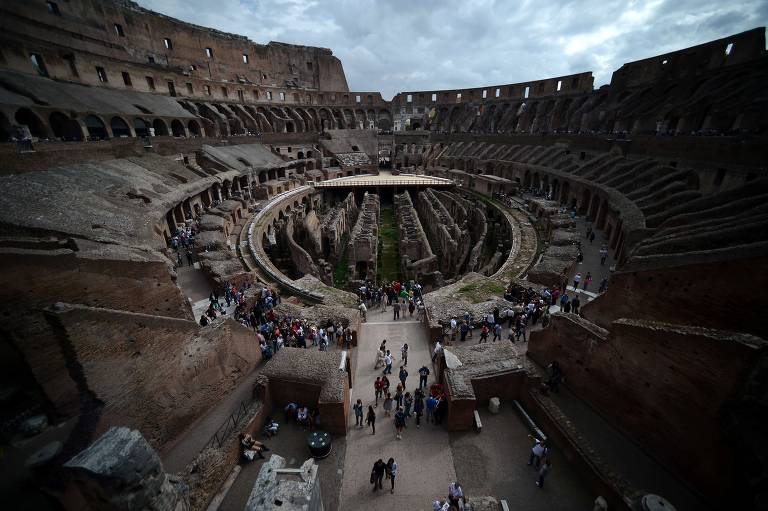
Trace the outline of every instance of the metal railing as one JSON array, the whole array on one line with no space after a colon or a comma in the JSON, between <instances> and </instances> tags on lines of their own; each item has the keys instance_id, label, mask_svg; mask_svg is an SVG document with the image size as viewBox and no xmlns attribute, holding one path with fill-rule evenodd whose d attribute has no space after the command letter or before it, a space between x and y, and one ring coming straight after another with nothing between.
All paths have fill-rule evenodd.
<instances>
[{"instance_id":1,"label":"metal railing","mask_svg":"<svg viewBox=\"0 0 768 511\"><path fill-rule=\"evenodd\" d=\"M251 403L247 400L242 401L237 409L231 413L224 423L214 434L202 449L204 450L208 448L221 448L233 432L239 429L241 422L248 414L248 409L246 405Z\"/></svg>"},{"instance_id":2,"label":"metal railing","mask_svg":"<svg viewBox=\"0 0 768 511\"><path fill-rule=\"evenodd\" d=\"M333 188L354 186L367 187L382 187L405 186L422 186L439 187L443 186L447 187L454 186L454 182L443 178L419 178L419 177L399 179L364 179L357 179L352 177L336 180L331 180L320 182L315 184L315 188Z\"/></svg>"}]
</instances>

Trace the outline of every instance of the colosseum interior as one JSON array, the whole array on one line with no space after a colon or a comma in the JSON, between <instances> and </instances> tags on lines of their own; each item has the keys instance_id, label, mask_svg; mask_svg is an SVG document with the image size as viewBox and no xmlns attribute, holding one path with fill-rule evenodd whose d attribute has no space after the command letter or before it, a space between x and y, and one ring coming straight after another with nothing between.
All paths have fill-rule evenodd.
<instances>
[{"instance_id":1,"label":"colosseum interior","mask_svg":"<svg viewBox=\"0 0 768 511\"><path fill-rule=\"evenodd\" d=\"M2 492L10 509L60 510L425 509L564 509L670 510L768 509L768 322L748 294L768 287L768 101L768 59L764 27L621 65L607 85L596 88L591 72L468 89L403 91L386 101L378 91L350 91L342 63L329 49L272 42L266 44L170 18L127 0L5 1L0 6L0 192L2 284ZM402 440L396 437L389 399L374 397L382 340L394 356L390 392L407 413ZM398 488L373 494L368 471L378 458L398 461ZM531 437L546 441L547 486L537 489ZM357 400L376 414L376 434L356 415ZM458 481L465 492L461 507L450 504L449 485ZM415 391L422 370L429 371L423 397ZM263 452L240 436L247 433L270 447Z\"/></svg>"}]
</instances>

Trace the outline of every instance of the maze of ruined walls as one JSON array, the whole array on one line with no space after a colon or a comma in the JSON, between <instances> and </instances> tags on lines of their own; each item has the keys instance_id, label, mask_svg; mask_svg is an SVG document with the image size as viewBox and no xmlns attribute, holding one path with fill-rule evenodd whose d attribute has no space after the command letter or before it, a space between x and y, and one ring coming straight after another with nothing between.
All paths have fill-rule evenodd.
<instances>
[{"instance_id":1,"label":"maze of ruined walls","mask_svg":"<svg viewBox=\"0 0 768 511\"><path fill-rule=\"evenodd\" d=\"M438 258L438 266L443 275L453 275L459 273L464 265L471 246L469 233L465 227L457 224L452 216L431 190L428 189L418 194L417 209L420 219L424 219L425 231L430 247Z\"/></svg>"},{"instance_id":2,"label":"maze of ruined walls","mask_svg":"<svg viewBox=\"0 0 768 511\"><path fill-rule=\"evenodd\" d=\"M336 262L340 256L343 249L342 242L344 236L348 234L355 224L356 219L358 215L358 207L355 201L354 195L351 191L338 206L334 207L331 211L323 220L320 227L322 239L322 247L324 255L329 259Z\"/></svg>"},{"instance_id":3,"label":"maze of ruined walls","mask_svg":"<svg viewBox=\"0 0 768 511\"><path fill-rule=\"evenodd\" d=\"M433 190L434 194L448 210L451 216L461 228L469 231L471 247L469 251L464 272L477 271L482 253L482 248L486 240L488 229L488 223L484 209L477 204L462 198L454 193L438 190ZM467 230L468 225L473 227Z\"/></svg>"},{"instance_id":4,"label":"maze of ruined walls","mask_svg":"<svg viewBox=\"0 0 768 511\"><path fill-rule=\"evenodd\" d=\"M438 257L433 253L429 241L413 205L409 194L405 192L394 196L394 206L399 234L399 244L402 276L407 279L415 279L422 275L438 271L439 266Z\"/></svg>"},{"instance_id":5,"label":"maze of ruined walls","mask_svg":"<svg viewBox=\"0 0 768 511\"><path fill-rule=\"evenodd\" d=\"M348 247L349 275L352 280L375 279L377 272L378 246L380 203L378 195L370 193L366 193L363 199L356 222L351 232ZM364 274L357 270L359 263L365 263Z\"/></svg>"},{"instance_id":6,"label":"maze of ruined walls","mask_svg":"<svg viewBox=\"0 0 768 511\"><path fill-rule=\"evenodd\" d=\"M286 244L292 262L295 270L299 275L315 275L325 282L327 282L328 276L327 265L322 264L326 261L319 260L317 265L312 255L303 247L310 244L303 244L296 240L298 239L306 241L307 237L306 234L307 230L303 224L298 212L293 212L286 220L283 228L281 232L283 238L282 242Z\"/></svg>"}]
</instances>

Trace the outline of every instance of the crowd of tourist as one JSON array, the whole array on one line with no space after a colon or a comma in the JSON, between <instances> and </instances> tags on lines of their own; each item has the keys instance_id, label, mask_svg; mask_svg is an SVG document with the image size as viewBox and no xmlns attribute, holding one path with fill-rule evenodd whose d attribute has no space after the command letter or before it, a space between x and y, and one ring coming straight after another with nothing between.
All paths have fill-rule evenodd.
<instances>
[{"instance_id":1,"label":"crowd of tourist","mask_svg":"<svg viewBox=\"0 0 768 511\"><path fill-rule=\"evenodd\" d=\"M358 290L358 308L363 322L367 320L367 311L374 307L380 307L383 312L387 312L387 307L392 307L393 315L393 320L397 320L401 317L413 317L415 312L418 320L422 320L425 312L422 293L423 289L421 284L412 280L404 283L397 281L387 282L377 285L370 281L363 283Z\"/></svg>"}]
</instances>

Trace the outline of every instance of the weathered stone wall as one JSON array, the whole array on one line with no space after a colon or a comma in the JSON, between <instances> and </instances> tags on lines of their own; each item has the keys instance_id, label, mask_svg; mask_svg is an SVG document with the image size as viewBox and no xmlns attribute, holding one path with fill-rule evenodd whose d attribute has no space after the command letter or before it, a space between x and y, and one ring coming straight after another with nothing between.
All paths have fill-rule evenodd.
<instances>
[{"instance_id":1,"label":"weathered stone wall","mask_svg":"<svg viewBox=\"0 0 768 511\"><path fill-rule=\"evenodd\" d=\"M425 230L430 247L437 257L440 271L447 277L461 273L471 248L470 234L466 228L466 224L462 225L456 222L453 217L431 189L419 193L416 206L422 225L426 226Z\"/></svg>"},{"instance_id":2,"label":"weathered stone wall","mask_svg":"<svg viewBox=\"0 0 768 511\"><path fill-rule=\"evenodd\" d=\"M552 316L551 325L542 331L532 332L527 354L543 366L556 359L562 368L568 386L577 395L599 410L659 459L667 463L702 492L715 499L721 499L734 484L739 462L721 424L721 417L728 404L740 390L752 368L766 348L766 342L750 335L643 320L618 319L610 325L610 333L596 325L575 315L558 313Z\"/></svg>"},{"instance_id":3,"label":"weathered stone wall","mask_svg":"<svg viewBox=\"0 0 768 511\"><path fill-rule=\"evenodd\" d=\"M380 205L378 195L366 192L361 205L356 223L351 232L348 247L349 274L353 280L375 279L377 272L378 236Z\"/></svg>"},{"instance_id":4,"label":"weathered stone wall","mask_svg":"<svg viewBox=\"0 0 768 511\"><path fill-rule=\"evenodd\" d=\"M399 234L398 239L401 262L401 276L406 279L421 279L424 275L438 271L439 267L438 257L433 253L429 241L407 191L394 197L394 203L395 215Z\"/></svg>"},{"instance_id":5,"label":"weathered stone wall","mask_svg":"<svg viewBox=\"0 0 768 511\"><path fill-rule=\"evenodd\" d=\"M358 213L358 208L354 197L354 193L350 192L342 202L331 210L331 212L323 219L320 229L322 237L322 253L328 260L337 261L345 247L340 246L346 234L347 236L355 224Z\"/></svg>"}]
</instances>

